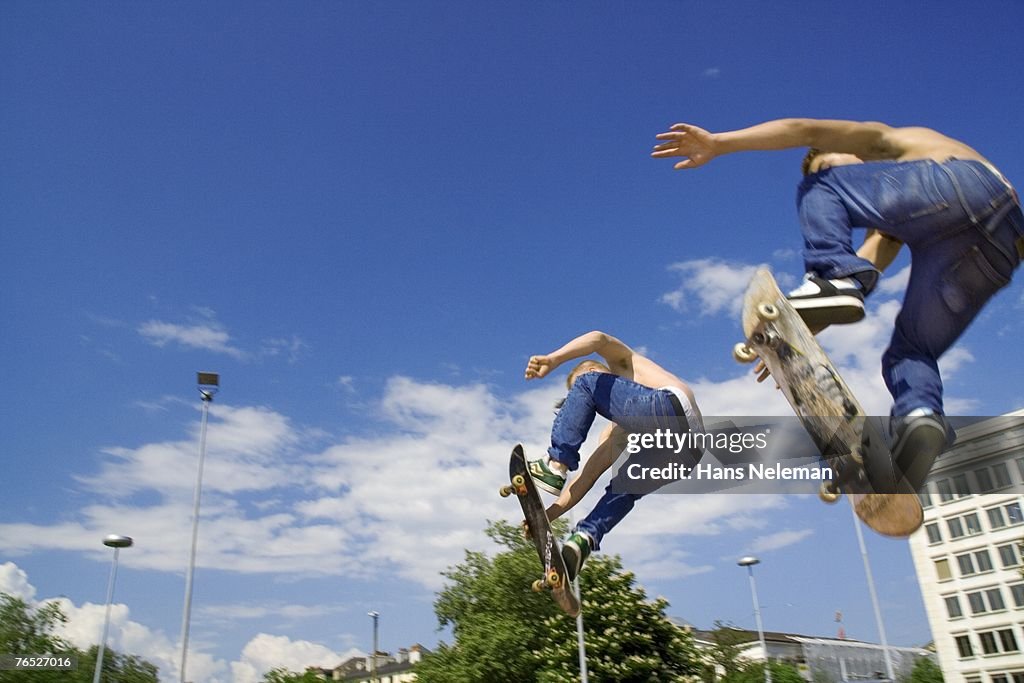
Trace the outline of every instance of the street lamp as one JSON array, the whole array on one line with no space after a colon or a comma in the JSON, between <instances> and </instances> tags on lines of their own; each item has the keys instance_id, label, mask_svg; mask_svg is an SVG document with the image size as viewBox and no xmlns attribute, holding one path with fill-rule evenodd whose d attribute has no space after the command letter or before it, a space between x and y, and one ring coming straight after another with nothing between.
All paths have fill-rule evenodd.
<instances>
[{"instance_id":1,"label":"street lamp","mask_svg":"<svg viewBox=\"0 0 1024 683\"><path fill-rule=\"evenodd\" d=\"M873 575L869 561L868 554L860 524L860 521L852 504L850 508L853 516L853 522L864 566L870 596L875 616L881 644L885 661L886 670L889 681L895 681L895 674L889 647L874 582Z\"/></svg>"},{"instance_id":2,"label":"street lamp","mask_svg":"<svg viewBox=\"0 0 1024 683\"><path fill-rule=\"evenodd\" d=\"M192 595L192 587L195 565L203 469L205 457L205 446L209 407L219 387L219 374L210 372L197 372L197 383L203 406L200 436L198 472L194 492L191 547L186 580L181 639L182 643L180 674L180 683L185 683Z\"/></svg>"},{"instance_id":3,"label":"street lamp","mask_svg":"<svg viewBox=\"0 0 1024 683\"><path fill-rule=\"evenodd\" d=\"M373 619L373 651L371 657L371 681L376 681L376 664L378 648L378 627L379 613L375 611L371 611L367 614Z\"/></svg>"},{"instance_id":4,"label":"street lamp","mask_svg":"<svg viewBox=\"0 0 1024 683\"><path fill-rule=\"evenodd\" d=\"M104 652L108 634L111 606L117 570L119 553L120 549L130 547L133 543L133 538L112 534L105 537L102 542L106 546L114 549L111 571L109 576L104 625L98 651L94 674L93 683L99 683L101 675Z\"/></svg>"},{"instance_id":5,"label":"street lamp","mask_svg":"<svg viewBox=\"0 0 1024 683\"><path fill-rule=\"evenodd\" d=\"M772 683L769 655L765 639L754 577L752 567L761 561L753 556L745 556L738 561L737 564L747 568L749 576L756 621L761 647L764 652L765 660L764 672L765 678L765 683Z\"/></svg>"}]
</instances>

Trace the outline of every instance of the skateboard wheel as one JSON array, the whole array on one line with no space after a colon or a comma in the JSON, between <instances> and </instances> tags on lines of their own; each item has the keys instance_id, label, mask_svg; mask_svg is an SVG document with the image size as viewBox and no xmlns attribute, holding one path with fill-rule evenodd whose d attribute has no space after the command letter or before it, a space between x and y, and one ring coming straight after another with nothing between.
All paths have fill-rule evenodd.
<instances>
[{"instance_id":1,"label":"skateboard wheel","mask_svg":"<svg viewBox=\"0 0 1024 683\"><path fill-rule=\"evenodd\" d=\"M820 486L818 495L822 501L829 504L833 504L837 502L841 496L841 493L833 482L824 481Z\"/></svg>"},{"instance_id":2,"label":"skateboard wheel","mask_svg":"<svg viewBox=\"0 0 1024 683\"><path fill-rule=\"evenodd\" d=\"M531 585L531 590L536 593L543 591L545 587L544 581L540 579L536 579Z\"/></svg>"},{"instance_id":3,"label":"skateboard wheel","mask_svg":"<svg viewBox=\"0 0 1024 683\"><path fill-rule=\"evenodd\" d=\"M504 486L499 489L499 495L504 498L510 496L514 489L510 486Z\"/></svg>"},{"instance_id":4,"label":"skateboard wheel","mask_svg":"<svg viewBox=\"0 0 1024 683\"><path fill-rule=\"evenodd\" d=\"M757 354L744 342L739 342L733 346L733 356L736 361L742 363L750 363L757 359Z\"/></svg>"},{"instance_id":5,"label":"skateboard wheel","mask_svg":"<svg viewBox=\"0 0 1024 683\"><path fill-rule=\"evenodd\" d=\"M764 345L767 343L767 339L766 335L760 332L758 332L751 336L751 341L756 345Z\"/></svg>"},{"instance_id":6,"label":"skateboard wheel","mask_svg":"<svg viewBox=\"0 0 1024 683\"><path fill-rule=\"evenodd\" d=\"M517 473L512 479L512 484L518 489L525 486L525 479L523 475Z\"/></svg>"},{"instance_id":7,"label":"skateboard wheel","mask_svg":"<svg viewBox=\"0 0 1024 683\"><path fill-rule=\"evenodd\" d=\"M561 580L558 573L553 570L548 572L546 577L547 585L553 588L557 588L561 584Z\"/></svg>"},{"instance_id":8,"label":"skateboard wheel","mask_svg":"<svg viewBox=\"0 0 1024 683\"><path fill-rule=\"evenodd\" d=\"M778 308L774 304L766 303L758 304L757 311L758 317L765 321L773 321L779 318L780 312Z\"/></svg>"}]
</instances>

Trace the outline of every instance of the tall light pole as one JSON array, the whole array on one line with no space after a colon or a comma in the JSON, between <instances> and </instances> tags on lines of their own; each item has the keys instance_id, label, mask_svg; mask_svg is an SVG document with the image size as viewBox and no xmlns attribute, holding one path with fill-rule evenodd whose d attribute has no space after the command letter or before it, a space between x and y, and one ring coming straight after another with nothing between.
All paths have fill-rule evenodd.
<instances>
[{"instance_id":1,"label":"tall light pole","mask_svg":"<svg viewBox=\"0 0 1024 683\"><path fill-rule=\"evenodd\" d=\"M853 505L850 505L854 525L865 570L868 586L884 656L887 674L889 681L895 681L894 669L888 644L871 569L869 562L868 555L859 519L856 514Z\"/></svg>"},{"instance_id":2,"label":"tall light pole","mask_svg":"<svg viewBox=\"0 0 1024 683\"><path fill-rule=\"evenodd\" d=\"M198 470L194 493L191 546L186 582L181 637L182 647L180 667L180 682L185 683L192 595L192 586L195 566L203 470L205 457L207 429L209 406L219 387L219 374L210 372L198 372L197 383L202 401L202 417L200 434Z\"/></svg>"},{"instance_id":3,"label":"tall light pole","mask_svg":"<svg viewBox=\"0 0 1024 683\"><path fill-rule=\"evenodd\" d=\"M378 627L379 613L375 611L371 611L367 614L373 619L373 651L371 657L371 681L376 682L376 664L378 648Z\"/></svg>"},{"instance_id":4,"label":"tall light pole","mask_svg":"<svg viewBox=\"0 0 1024 683\"><path fill-rule=\"evenodd\" d=\"M106 546L114 549L111 571L109 576L105 617L101 640L99 644L94 674L93 683L99 683L101 676L105 647L108 635L111 607L118 563L119 552L121 548L130 547L133 543L132 537L111 534L105 537L102 542Z\"/></svg>"},{"instance_id":5,"label":"tall light pole","mask_svg":"<svg viewBox=\"0 0 1024 683\"><path fill-rule=\"evenodd\" d=\"M756 621L760 642L765 658L764 675L766 683L772 683L769 655L764 634L756 588L752 567L761 561L753 556L745 556L738 561L737 564L747 568L749 576Z\"/></svg>"}]
</instances>

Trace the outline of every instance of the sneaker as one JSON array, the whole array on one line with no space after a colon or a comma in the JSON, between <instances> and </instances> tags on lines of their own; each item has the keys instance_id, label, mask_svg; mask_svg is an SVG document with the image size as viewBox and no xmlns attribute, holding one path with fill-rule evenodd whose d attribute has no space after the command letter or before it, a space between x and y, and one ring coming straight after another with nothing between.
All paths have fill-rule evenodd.
<instances>
[{"instance_id":1,"label":"sneaker","mask_svg":"<svg viewBox=\"0 0 1024 683\"><path fill-rule=\"evenodd\" d=\"M537 487L551 494L556 496L560 494L566 482L566 476L552 469L548 464L548 458L545 456L534 460L528 461L528 471L533 478Z\"/></svg>"},{"instance_id":2,"label":"sneaker","mask_svg":"<svg viewBox=\"0 0 1024 683\"><path fill-rule=\"evenodd\" d=\"M564 543L562 549L562 557L565 564L569 581L573 581L578 575L584 563L589 556L592 550L589 536L581 532L574 532Z\"/></svg>"},{"instance_id":3,"label":"sneaker","mask_svg":"<svg viewBox=\"0 0 1024 683\"><path fill-rule=\"evenodd\" d=\"M895 418L893 423L895 439L892 454L896 466L913 489L917 491L923 486L930 472L935 459L945 450L950 441L950 435L943 417L932 412L914 411L905 417Z\"/></svg>"},{"instance_id":4,"label":"sneaker","mask_svg":"<svg viewBox=\"0 0 1024 683\"><path fill-rule=\"evenodd\" d=\"M845 324L860 321L865 315L863 293L855 280L851 278L832 280L826 280L808 272L802 285L787 295L787 300L800 315L809 327L822 329L832 324Z\"/></svg>"}]
</instances>

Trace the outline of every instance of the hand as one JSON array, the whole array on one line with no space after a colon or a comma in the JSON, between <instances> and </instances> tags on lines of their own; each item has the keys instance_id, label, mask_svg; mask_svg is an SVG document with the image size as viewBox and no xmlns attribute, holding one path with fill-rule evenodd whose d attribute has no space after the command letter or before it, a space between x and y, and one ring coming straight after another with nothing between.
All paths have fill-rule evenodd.
<instances>
[{"instance_id":1,"label":"hand","mask_svg":"<svg viewBox=\"0 0 1024 683\"><path fill-rule=\"evenodd\" d=\"M559 365L549 356L543 355L531 356L528 362L525 372L525 377L527 380L541 378L546 376Z\"/></svg>"},{"instance_id":2,"label":"hand","mask_svg":"<svg viewBox=\"0 0 1024 683\"><path fill-rule=\"evenodd\" d=\"M759 359L754 369L754 374L759 375L756 379L757 383L761 383L771 376L771 371L763 361ZM781 391L781 388L776 381L776 389Z\"/></svg>"},{"instance_id":3,"label":"hand","mask_svg":"<svg viewBox=\"0 0 1024 683\"><path fill-rule=\"evenodd\" d=\"M683 123L677 123L672 126L670 131L658 134L655 138L665 141L655 146L651 156L655 158L686 157L683 161L676 163L674 169L686 169L695 168L706 163L718 155L714 136L708 131L698 127Z\"/></svg>"}]
</instances>

